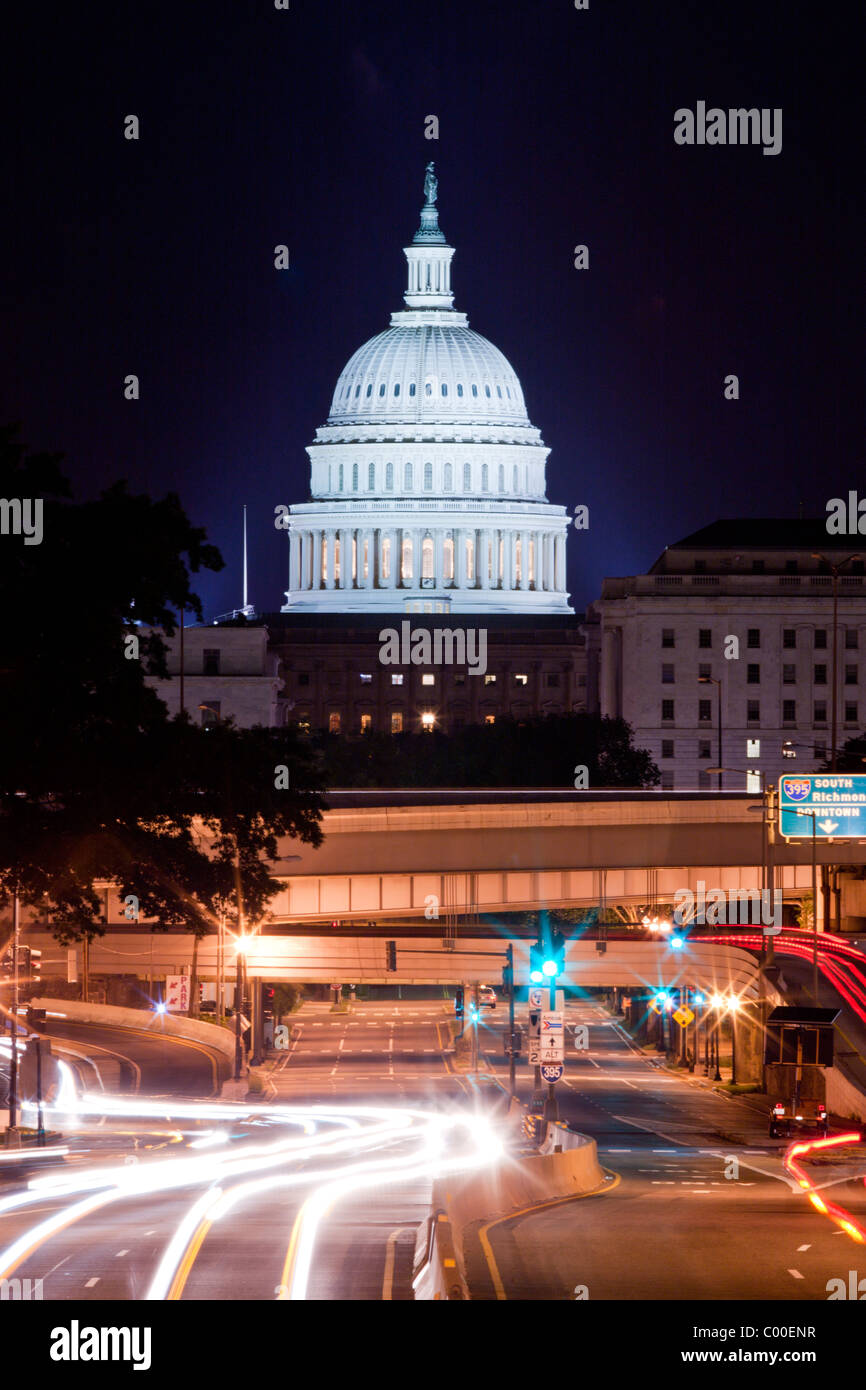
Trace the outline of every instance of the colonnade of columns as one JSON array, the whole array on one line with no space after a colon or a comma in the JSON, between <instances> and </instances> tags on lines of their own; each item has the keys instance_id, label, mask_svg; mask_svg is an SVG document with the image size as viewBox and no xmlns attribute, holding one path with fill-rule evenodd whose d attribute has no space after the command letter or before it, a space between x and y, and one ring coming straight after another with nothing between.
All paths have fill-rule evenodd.
<instances>
[{"instance_id":1,"label":"colonnade of columns","mask_svg":"<svg viewBox=\"0 0 866 1390\"><path fill-rule=\"evenodd\" d=\"M440 587L565 592L565 532L521 528L469 527L451 528L449 537L445 528L412 527L378 528L351 527L290 529L289 585L292 592L314 590Z\"/></svg>"}]
</instances>

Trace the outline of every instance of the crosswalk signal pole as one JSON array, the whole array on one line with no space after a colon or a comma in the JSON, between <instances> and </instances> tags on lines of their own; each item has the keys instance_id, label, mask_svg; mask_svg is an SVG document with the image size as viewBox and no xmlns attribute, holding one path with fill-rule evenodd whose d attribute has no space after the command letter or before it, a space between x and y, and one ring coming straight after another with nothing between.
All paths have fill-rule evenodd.
<instances>
[{"instance_id":1,"label":"crosswalk signal pole","mask_svg":"<svg viewBox=\"0 0 866 1390\"><path fill-rule=\"evenodd\" d=\"M506 950L509 987L509 1022L510 1042L509 1065L509 1092L512 1099L516 1097L516 1067L515 1044L515 994L513 945L509 943Z\"/></svg>"}]
</instances>

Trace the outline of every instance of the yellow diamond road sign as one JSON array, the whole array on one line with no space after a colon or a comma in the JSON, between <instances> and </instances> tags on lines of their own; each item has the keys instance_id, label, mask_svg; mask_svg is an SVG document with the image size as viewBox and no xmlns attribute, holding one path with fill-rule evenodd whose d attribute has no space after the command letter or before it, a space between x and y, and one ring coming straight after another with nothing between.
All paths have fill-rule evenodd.
<instances>
[{"instance_id":1,"label":"yellow diamond road sign","mask_svg":"<svg viewBox=\"0 0 866 1390\"><path fill-rule=\"evenodd\" d=\"M683 1027L687 1026L694 1020L695 1015L691 1009L687 1007L679 1007L673 1014L673 1018Z\"/></svg>"}]
</instances>

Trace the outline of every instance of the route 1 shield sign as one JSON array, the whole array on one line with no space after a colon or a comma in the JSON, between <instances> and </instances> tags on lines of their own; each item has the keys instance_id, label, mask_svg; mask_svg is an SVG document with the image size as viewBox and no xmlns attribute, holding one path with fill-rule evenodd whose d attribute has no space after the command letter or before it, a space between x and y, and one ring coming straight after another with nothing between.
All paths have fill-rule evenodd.
<instances>
[{"instance_id":1,"label":"route 1 shield sign","mask_svg":"<svg viewBox=\"0 0 866 1390\"><path fill-rule=\"evenodd\" d=\"M556 1082L562 1077L564 1068L563 1063L546 1063L541 1065L541 1074L543 1081L550 1083Z\"/></svg>"}]
</instances>

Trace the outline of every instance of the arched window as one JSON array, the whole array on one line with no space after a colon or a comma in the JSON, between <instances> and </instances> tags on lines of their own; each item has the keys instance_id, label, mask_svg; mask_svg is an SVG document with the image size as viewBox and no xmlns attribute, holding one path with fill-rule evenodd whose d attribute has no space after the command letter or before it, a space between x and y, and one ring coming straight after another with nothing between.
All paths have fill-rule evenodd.
<instances>
[{"instance_id":1,"label":"arched window","mask_svg":"<svg viewBox=\"0 0 866 1390\"><path fill-rule=\"evenodd\" d=\"M394 474L393 463L389 461L386 465L385 484L386 490L393 490L394 482Z\"/></svg>"},{"instance_id":2,"label":"arched window","mask_svg":"<svg viewBox=\"0 0 866 1390\"><path fill-rule=\"evenodd\" d=\"M500 464L498 471L498 489L500 493L505 491L505 486L504 465Z\"/></svg>"},{"instance_id":3,"label":"arched window","mask_svg":"<svg viewBox=\"0 0 866 1390\"><path fill-rule=\"evenodd\" d=\"M400 393L400 383L395 383L394 387L393 394L395 398L399 397Z\"/></svg>"},{"instance_id":4,"label":"arched window","mask_svg":"<svg viewBox=\"0 0 866 1390\"><path fill-rule=\"evenodd\" d=\"M382 577L385 581L391 576L391 542L390 537L383 537L381 544L381 561Z\"/></svg>"},{"instance_id":5,"label":"arched window","mask_svg":"<svg viewBox=\"0 0 866 1390\"><path fill-rule=\"evenodd\" d=\"M464 393L463 391L463 387L462 383L457 383L457 396L462 398Z\"/></svg>"},{"instance_id":6,"label":"arched window","mask_svg":"<svg viewBox=\"0 0 866 1390\"><path fill-rule=\"evenodd\" d=\"M368 490L373 491L375 487L375 464L371 461L368 465Z\"/></svg>"},{"instance_id":7,"label":"arched window","mask_svg":"<svg viewBox=\"0 0 866 1390\"><path fill-rule=\"evenodd\" d=\"M433 483L432 470L432 462L425 462L424 469L424 490L432 490Z\"/></svg>"},{"instance_id":8,"label":"arched window","mask_svg":"<svg viewBox=\"0 0 866 1390\"><path fill-rule=\"evenodd\" d=\"M368 383L366 391L366 396L367 398L371 397L372 393L372 383Z\"/></svg>"},{"instance_id":9,"label":"arched window","mask_svg":"<svg viewBox=\"0 0 866 1390\"><path fill-rule=\"evenodd\" d=\"M452 464L449 462L444 465L444 471L443 484L445 492L450 492L453 486L452 475Z\"/></svg>"},{"instance_id":10,"label":"arched window","mask_svg":"<svg viewBox=\"0 0 866 1390\"><path fill-rule=\"evenodd\" d=\"M359 383L356 387L355 394L356 399L360 394L360 385Z\"/></svg>"},{"instance_id":11,"label":"arched window","mask_svg":"<svg viewBox=\"0 0 866 1390\"><path fill-rule=\"evenodd\" d=\"M471 490L471 466L467 461L463 466L463 490L467 491Z\"/></svg>"},{"instance_id":12,"label":"arched window","mask_svg":"<svg viewBox=\"0 0 866 1390\"><path fill-rule=\"evenodd\" d=\"M501 400L502 396L502 393L501 386L497 384L497 395Z\"/></svg>"},{"instance_id":13,"label":"arched window","mask_svg":"<svg viewBox=\"0 0 866 1390\"><path fill-rule=\"evenodd\" d=\"M489 384L485 384L485 393L486 397L491 398L491 392Z\"/></svg>"},{"instance_id":14,"label":"arched window","mask_svg":"<svg viewBox=\"0 0 866 1390\"><path fill-rule=\"evenodd\" d=\"M404 580L413 578L413 563L412 542L411 537L404 535L402 546L402 557L401 578Z\"/></svg>"},{"instance_id":15,"label":"arched window","mask_svg":"<svg viewBox=\"0 0 866 1390\"><path fill-rule=\"evenodd\" d=\"M466 576L467 582L472 583L475 577L474 563L475 557L473 537L467 537L465 544Z\"/></svg>"},{"instance_id":16,"label":"arched window","mask_svg":"<svg viewBox=\"0 0 866 1390\"><path fill-rule=\"evenodd\" d=\"M478 391L477 384L473 383L472 386L472 397L478 397Z\"/></svg>"},{"instance_id":17,"label":"arched window","mask_svg":"<svg viewBox=\"0 0 866 1390\"><path fill-rule=\"evenodd\" d=\"M416 394L416 382L411 382L409 388L409 393L410 397L414 397Z\"/></svg>"},{"instance_id":18,"label":"arched window","mask_svg":"<svg viewBox=\"0 0 866 1390\"><path fill-rule=\"evenodd\" d=\"M454 542L452 538L445 538L443 545L443 577L445 581L454 581Z\"/></svg>"},{"instance_id":19,"label":"arched window","mask_svg":"<svg viewBox=\"0 0 866 1390\"><path fill-rule=\"evenodd\" d=\"M482 465L482 474L481 483L482 491L489 491L489 473L488 466L486 463Z\"/></svg>"},{"instance_id":20,"label":"arched window","mask_svg":"<svg viewBox=\"0 0 866 1390\"><path fill-rule=\"evenodd\" d=\"M513 482L512 489L515 494L519 491L518 475L518 469L517 465L514 465L513 472Z\"/></svg>"},{"instance_id":21,"label":"arched window","mask_svg":"<svg viewBox=\"0 0 866 1390\"><path fill-rule=\"evenodd\" d=\"M404 490L410 490L413 488L413 470L411 462L406 462L404 469Z\"/></svg>"},{"instance_id":22,"label":"arched window","mask_svg":"<svg viewBox=\"0 0 866 1390\"><path fill-rule=\"evenodd\" d=\"M386 387L385 383L381 383L379 389L379 398L385 397Z\"/></svg>"},{"instance_id":23,"label":"arched window","mask_svg":"<svg viewBox=\"0 0 866 1390\"><path fill-rule=\"evenodd\" d=\"M511 396L510 387L506 387L506 392L508 399L511 399Z\"/></svg>"},{"instance_id":24,"label":"arched window","mask_svg":"<svg viewBox=\"0 0 866 1390\"><path fill-rule=\"evenodd\" d=\"M422 543L422 577L426 579L434 579L434 541L429 537L425 537Z\"/></svg>"},{"instance_id":25,"label":"arched window","mask_svg":"<svg viewBox=\"0 0 866 1390\"><path fill-rule=\"evenodd\" d=\"M340 493L344 490L344 465L340 463L339 468L339 480L338 485Z\"/></svg>"},{"instance_id":26,"label":"arched window","mask_svg":"<svg viewBox=\"0 0 866 1390\"><path fill-rule=\"evenodd\" d=\"M432 394L432 384L429 380L425 384L425 396L430 397Z\"/></svg>"},{"instance_id":27,"label":"arched window","mask_svg":"<svg viewBox=\"0 0 866 1390\"><path fill-rule=\"evenodd\" d=\"M448 388L447 383L442 382L441 387L441 395L446 398L448 394Z\"/></svg>"},{"instance_id":28,"label":"arched window","mask_svg":"<svg viewBox=\"0 0 866 1390\"><path fill-rule=\"evenodd\" d=\"M359 471L357 462L353 464L352 475L352 490L357 492L359 484Z\"/></svg>"}]
</instances>

